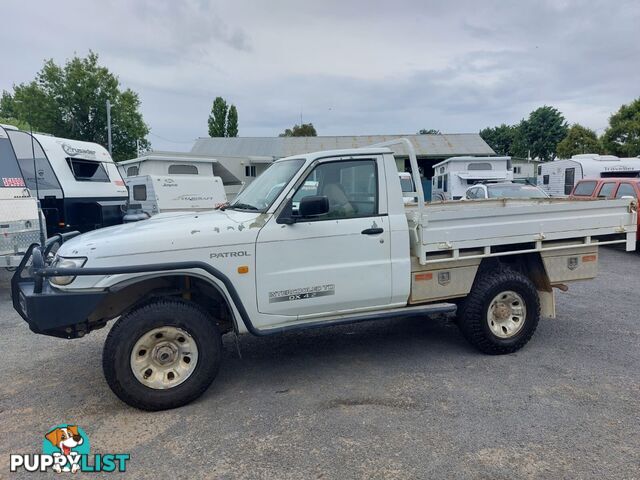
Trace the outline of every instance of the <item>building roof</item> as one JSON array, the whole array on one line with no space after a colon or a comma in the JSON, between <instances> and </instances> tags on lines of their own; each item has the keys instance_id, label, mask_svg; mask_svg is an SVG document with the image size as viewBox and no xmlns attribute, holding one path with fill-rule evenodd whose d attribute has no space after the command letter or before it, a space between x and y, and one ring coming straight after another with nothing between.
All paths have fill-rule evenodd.
<instances>
[{"instance_id":1,"label":"building roof","mask_svg":"<svg viewBox=\"0 0 640 480\"><path fill-rule=\"evenodd\" d=\"M218 137L202 137L197 139L191 151L192 154L204 155L240 157L255 156L270 156L274 158L279 158L319 151L330 150L338 150L364 147L398 138L408 138L414 146L417 156L424 158L439 158L460 155L495 155L495 153L483 139L476 133L471 134L407 135L336 136L298 137L236 137L232 138ZM390 147L399 156L407 155L402 145Z\"/></svg>"},{"instance_id":2,"label":"building roof","mask_svg":"<svg viewBox=\"0 0 640 480\"><path fill-rule=\"evenodd\" d=\"M448 158L434 165L434 168L445 165L451 163L459 162L480 161L484 160L497 161L501 161L510 160L512 157L504 156L499 157L495 156L491 157L487 156L457 156Z\"/></svg>"}]
</instances>

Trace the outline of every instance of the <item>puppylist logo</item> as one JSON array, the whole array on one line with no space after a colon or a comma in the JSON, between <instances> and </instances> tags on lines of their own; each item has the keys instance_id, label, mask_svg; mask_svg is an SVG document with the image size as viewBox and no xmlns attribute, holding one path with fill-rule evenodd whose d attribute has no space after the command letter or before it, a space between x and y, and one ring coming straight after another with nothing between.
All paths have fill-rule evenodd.
<instances>
[{"instance_id":1,"label":"puppylist logo","mask_svg":"<svg viewBox=\"0 0 640 480\"><path fill-rule=\"evenodd\" d=\"M76 425L62 424L54 427L45 434L42 444L42 454L10 454L10 472L17 472L22 469L29 472L45 472L50 470L59 473L67 472L71 473L84 472L125 472L127 463L130 459L130 454L119 453L115 454L98 454L90 455L90 445L88 437L82 428Z\"/></svg>"}]
</instances>

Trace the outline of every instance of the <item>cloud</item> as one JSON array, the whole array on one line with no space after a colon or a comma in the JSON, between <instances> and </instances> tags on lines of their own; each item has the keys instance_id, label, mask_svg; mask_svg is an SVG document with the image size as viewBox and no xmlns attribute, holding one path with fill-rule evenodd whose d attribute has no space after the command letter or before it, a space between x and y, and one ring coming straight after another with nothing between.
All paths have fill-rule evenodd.
<instances>
[{"instance_id":1,"label":"cloud","mask_svg":"<svg viewBox=\"0 0 640 480\"><path fill-rule=\"evenodd\" d=\"M118 74L123 84L140 92L145 118L152 128L152 142L156 148L188 149L193 138L206 134L206 120L214 97L220 95L238 106L241 135L276 135L302 118L315 124L320 134L412 133L423 127L450 132L477 131L485 126L516 122L543 103L558 107L570 122L579 122L602 131L611 113L640 94L637 79L640 75L640 3L634 0L606 1L451 1L398 0L392 4L376 0L306 2L279 0L264 2L237 0L230 2L148 0L91 2L77 0L53 3L42 0L25 5L15 1L3 6L3 13L16 21L4 23L0 35L4 48L0 88L31 79L48 56L60 62L77 52L83 56L89 48L99 53L104 64Z\"/></svg>"}]
</instances>

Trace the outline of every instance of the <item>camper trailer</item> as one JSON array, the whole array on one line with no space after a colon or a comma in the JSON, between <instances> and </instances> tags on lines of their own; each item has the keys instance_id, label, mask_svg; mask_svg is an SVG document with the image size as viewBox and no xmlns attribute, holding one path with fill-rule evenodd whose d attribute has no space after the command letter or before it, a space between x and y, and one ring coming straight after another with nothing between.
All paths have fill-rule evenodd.
<instances>
[{"instance_id":1,"label":"camper trailer","mask_svg":"<svg viewBox=\"0 0 640 480\"><path fill-rule=\"evenodd\" d=\"M170 157L153 153L136 159L120 162L118 167L124 178L129 192L129 200L125 222L141 220L159 213L181 211L195 211L211 209L217 205L228 202L222 179L214 174L214 168L218 162L214 159L183 155L178 158L175 154Z\"/></svg>"},{"instance_id":2,"label":"camper trailer","mask_svg":"<svg viewBox=\"0 0 640 480\"><path fill-rule=\"evenodd\" d=\"M434 165L434 175L432 179L432 201L458 200L463 198L469 186L480 182L493 181L513 181L513 173L511 157L485 157L461 156L459 157L452 157Z\"/></svg>"},{"instance_id":3,"label":"camper trailer","mask_svg":"<svg viewBox=\"0 0 640 480\"><path fill-rule=\"evenodd\" d=\"M0 188L0 267L16 267L31 244L41 242L39 215L36 198L32 196L26 185L7 132L18 130L14 127L0 124L0 175L1 179ZM46 232L42 234L46 238Z\"/></svg>"},{"instance_id":4,"label":"camper trailer","mask_svg":"<svg viewBox=\"0 0 640 480\"><path fill-rule=\"evenodd\" d=\"M27 186L34 197L38 196L46 222L47 231L51 234L76 230L83 232L111 225L122 223L122 213L127 197L127 191L123 181L109 153L100 145L93 143L61 138L40 134L31 135L27 132L16 130L8 130L7 132Z\"/></svg>"},{"instance_id":5,"label":"camper trailer","mask_svg":"<svg viewBox=\"0 0 640 480\"><path fill-rule=\"evenodd\" d=\"M582 154L572 156L571 159L562 159L539 164L537 180L538 186L552 196L569 196L577 182L585 178L632 177L638 177L640 173L640 158L636 157L630 158L621 158L611 155Z\"/></svg>"},{"instance_id":6,"label":"camper trailer","mask_svg":"<svg viewBox=\"0 0 640 480\"><path fill-rule=\"evenodd\" d=\"M220 177L202 177L195 175L177 175L171 176L149 175L140 175L126 178L126 183L129 193L129 201L124 221L127 222L141 220L160 213L182 211L198 211L212 209L217 205L228 202Z\"/></svg>"}]
</instances>

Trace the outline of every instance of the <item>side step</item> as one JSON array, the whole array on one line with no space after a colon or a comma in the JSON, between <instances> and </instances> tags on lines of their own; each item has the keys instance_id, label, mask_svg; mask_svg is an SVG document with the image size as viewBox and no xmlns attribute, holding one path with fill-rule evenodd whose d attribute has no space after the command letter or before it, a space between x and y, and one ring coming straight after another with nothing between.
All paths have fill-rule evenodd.
<instances>
[{"instance_id":1,"label":"side step","mask_svg":"<svg viewBox=\"0 0 640 480\"><path fill-rule=\"evenodd\" d=\"M455 313L457 309L457 305L450 303L439 303L426 305L398 308L387 310L380 310L347 316L343 316L329 320L315 320L273 328L256 330L256 334L260 336L267 336L292 331L296 331L363 322L368 321L380 320L397 317L403 317L422 316L439 313Z\"/></svg>"}]
</instances>

